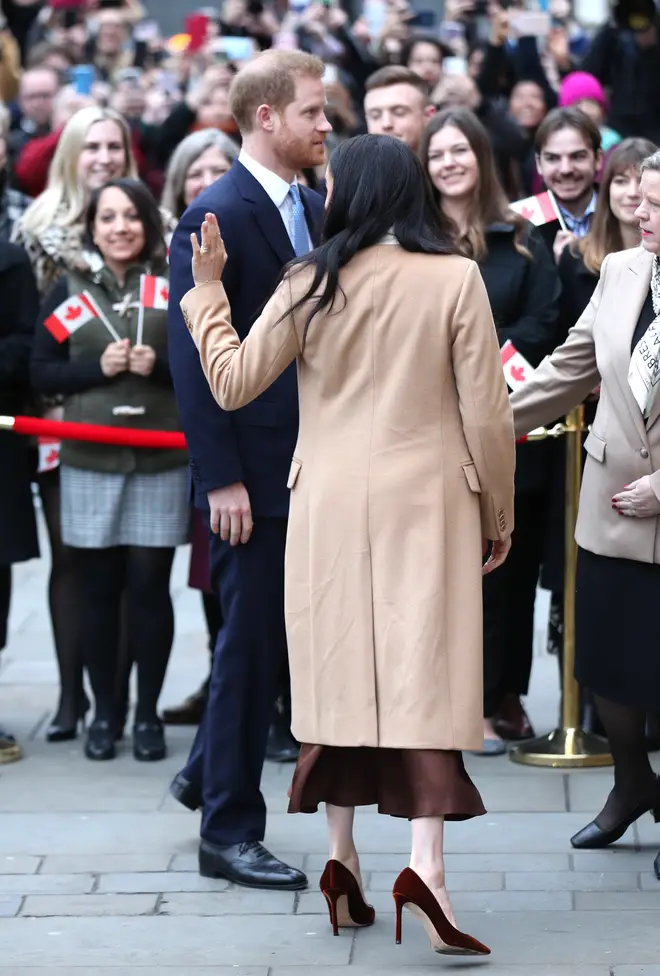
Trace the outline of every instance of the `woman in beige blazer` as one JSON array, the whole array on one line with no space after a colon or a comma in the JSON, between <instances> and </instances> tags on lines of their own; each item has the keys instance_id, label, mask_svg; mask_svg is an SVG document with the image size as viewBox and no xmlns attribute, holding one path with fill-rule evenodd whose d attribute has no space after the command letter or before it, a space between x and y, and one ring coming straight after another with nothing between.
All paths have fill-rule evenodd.
<instances>
[{"instance_id":1,"label":"woman in beige blazer","mask_svg":"<svg viewBox=\"0 0 660 976\"><path fill-rule=\"evenodd\" d=\"M510 397L519 435L579 405L600 382L600 398L591 431L584 444L587 453L576 533L579 548L576 617L576 677L583 686L591 689L614 756L614 786L601 813L571 840L575 848L602 848L620 838L634 821L649 810L660 820L660 783L649 763L645 740L646 712L660 710L660 663L654 625L660 594L660 397L656 396L660 379L660 151L641 162L640 204L636 212L641 226L642 246L608 255L602 263L599 282L587 308L569 334L566 342L544 361L526 385Z\"/></svg>"},{"instance_id":2,"label":"woman in beige blazer","mask_svg":"<svg viewBox=\"0 0 660 976\"><path fill-rule=\"evenodd\" d=\"M331 159L324 245L294 264L242 344L233 328L221 277L225 257L215 218L209 216L202 229L202 250L193 236L195 287L181 303L213 394L224 410L238 409L262 393L296 359L299 368L300 435L290 469L291 500L286 561L286 620L291 671L294 733L303 744L292 788L290 811L313 812L326 801L332 856L321 882L334 925L371 924L374 911L364 903L352 826L355 805L378 803L381 812L413 819L411 866L398 880L394 892L398 910L407 901L424 908L433 945L439 951L487 953L485 946L456 931L444 882L442 847L444 819L465 819L485 812L480 797L464 768L460 750L481 747L482 635L481 613L482 537L493 541L487 571L505 561L512 529L514 445L510 410L486 291L475 263L455 255L440 228L419 161L405 145L389 137L363 135L340 146ZM222 531L235 544L246 543L259 526L239 515Z\"/></svg>"}]
</instances>

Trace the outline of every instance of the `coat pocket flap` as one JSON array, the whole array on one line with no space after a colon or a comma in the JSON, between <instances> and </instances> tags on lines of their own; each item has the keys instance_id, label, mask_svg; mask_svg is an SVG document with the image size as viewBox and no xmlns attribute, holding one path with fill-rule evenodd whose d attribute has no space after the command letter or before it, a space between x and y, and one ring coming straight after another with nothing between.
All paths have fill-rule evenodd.
<instances>
[{"instance_id":1,"label":"coat pocket flap","mask_svg":"<svg viewBox=\"0 0 660 976\"><path fill-rule=\"evenodd\" d=\"M481 486L476 468L473 462L462 463L462 468L466 478L470 490L476 493L481 493Z\"/></svg>"},{"instance_id":2,"label":"coat pocket flap","mask_svg":"<svg viewBox=\"0 0 660 976\"><path fill-rule=\"evenodd\" d=\"M292 489L295 485L302 466L302 462L295 458L292 459L287 484L287 489Z\"/></svg>"},{"instance_id":3,"label":"coat pocket flap","mask_svg":"<svg viewBox=\"0 0 660 976\"><path fill-rule=\"evenodd\" d=\"M592 430L589 434L584 443L584 448L587 453L598 462L603 463L605 459L606 451L606 441L597 435Z\"/></svg>"}]
</instances>

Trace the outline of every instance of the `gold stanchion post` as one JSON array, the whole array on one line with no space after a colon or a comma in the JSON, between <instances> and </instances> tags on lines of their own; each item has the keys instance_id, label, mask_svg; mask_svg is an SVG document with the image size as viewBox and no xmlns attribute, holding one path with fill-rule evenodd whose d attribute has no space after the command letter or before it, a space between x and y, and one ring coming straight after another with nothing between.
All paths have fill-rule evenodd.
<instances>
[{"instance_id":1,"label":"gold stanchion post","mask_svg":"<svg viewBox=\"0 0 660 976\"><path fill-rule=\"evenodd\" d=\"M565 560L562 683L562 725L550 734L519 744L510 753L511 760L523 764L562 768L592 767L610 765L612 761L606 740L581 729L579 711L579 687L574 677L575 647L575 603L577 546L574 536L581 482L581 435L584 423L584 410L582 406L569 413L563 432L566 437Z\"/></svg>"}]
</instances>

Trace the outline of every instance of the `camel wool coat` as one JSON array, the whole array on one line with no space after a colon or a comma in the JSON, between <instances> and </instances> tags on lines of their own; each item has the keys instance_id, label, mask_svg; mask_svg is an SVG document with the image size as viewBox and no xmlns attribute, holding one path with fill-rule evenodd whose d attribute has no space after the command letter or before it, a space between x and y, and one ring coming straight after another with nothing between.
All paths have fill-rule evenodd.
<instances>
[{"instance_id":1,"label":"camel wool coat","mask_svg":"<svg viewBox=\"0 0 660 976\"><path fill-rule=\"evenodd\" d=\"M397 244L383 244L361 251L341 271L335 311L314 317L303 349L306 308L291 314L292 304L306 292L313 272L305 267L285 278L242 344L232 327L227 299L220 281L196 286L180 302L213 395L224 410L238 409L262 393L295 358L298 370L300 417L299 435L288 483L291 493L285 572L285 610L291 674L293 733L303 743L337 746L451 750L476 749L482 746L482 538L505 539L512 533L515 454L512 419L488 297L476 264L463 258L406 252Z\"/></svg>"}]
</instances>

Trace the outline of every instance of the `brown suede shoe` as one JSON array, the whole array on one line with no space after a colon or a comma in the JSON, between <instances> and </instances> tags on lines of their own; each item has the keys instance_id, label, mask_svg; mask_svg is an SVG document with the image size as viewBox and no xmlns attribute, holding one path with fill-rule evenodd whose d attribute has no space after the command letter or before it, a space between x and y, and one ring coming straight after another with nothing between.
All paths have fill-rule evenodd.
<instances>
[{"instance_id":1,"label":"brown suede shoe","mask_svg":"<svg viewBox=\"0 0 660 976\"><path fill-rule=\"evenodd\" d=\"M162 715L163 724L185 726L192 726L199 725L203 714L207 699L208 691L208 683L205 683L198 691L188 697L181 705L171 708L163 710Z\"/></svg>"},{"instance_id":2,"label":"brown suede shoe","mask_svg":"<svg viewBox=\"0 0 660 976\"><path fill-rule=\"evenodd\" d=\"M14 737L0 728L0 764L6 764L20 760L22 757L22 752Z\"/></svg>"},{"instance_id":3,"label":"brown suede shoe","mask_svg":"<svg viewBox=\"0 0 660 976\"><path fill-rule=\"evenodd\" d=\"M495 731L504 739L508 741L521 741L534 738L535 732L518 696L513 693L509 693L503 699L497 714L493 720Z\"/></svg>"}]
</instances>

